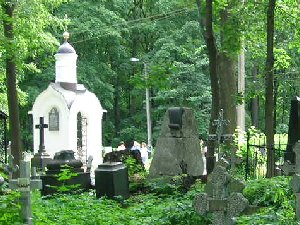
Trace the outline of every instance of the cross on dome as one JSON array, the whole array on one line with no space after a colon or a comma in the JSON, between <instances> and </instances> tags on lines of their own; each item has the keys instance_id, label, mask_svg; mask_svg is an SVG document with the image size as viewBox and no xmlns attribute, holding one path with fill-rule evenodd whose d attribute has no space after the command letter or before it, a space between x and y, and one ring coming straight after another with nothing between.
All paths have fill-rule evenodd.
<instances>
[{"instance_id":1,"label":"cross on dome","mask_svg":"<svg viewBox=\"0 0 300 225\"><path fill-rule=\"evenodd\" d=\"M65 31L63 34L63 35L65 42L67 42L69 38L70 35L69 32Z\"/></svg>"}]
</instances>

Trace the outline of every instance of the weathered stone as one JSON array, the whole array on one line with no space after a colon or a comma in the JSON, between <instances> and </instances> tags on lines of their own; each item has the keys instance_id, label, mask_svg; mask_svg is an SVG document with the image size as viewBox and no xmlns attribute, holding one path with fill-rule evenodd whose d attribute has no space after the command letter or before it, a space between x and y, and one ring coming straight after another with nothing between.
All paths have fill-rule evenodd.
<instances>
[{"instance_id":1,"label":"weathered stone","mask_svg":"<svg viewBox=\"0 0 300 225\"><path fill-rule=\"evenodd\" d=\"M20 163L20 176L18 179L14 179L9 181L9 188L20 191L21 193L20 201L22 206L21 210L22 214L22 218L25 223L29 225L32 225L32 217L31 196L31 191L35 189L41 189L42 187L42 181L39 179L30 179L30 162L28 161L23 161L23 159Z\"/></svg>"},{"instance_id":2,"label":"weathered stone","mask_svg":"<svg viewBox=\"0 0 300 225\"><path fill-rule=\"evenodd\" d=\"M199 215L203 215L206 214L209 209L208 199L208 195L205 193L200 193L200 194L196 196L194 200L193 205L196 211Z\"/></svg>"},{"instance_id":3,"label":"weathered stone","mask_svg":"<svg viewBox=\"0 0 300 225\"><path fill-rule=\"evenodd\" d=\"M281 167L282 172L283 170L283 174L288 176L294 174L296 169L296 168L295 164L292 164L288 159L286 162L285 160L282 166Z\"/></svg>"},{"instance_id":4,"label":"weathered stone","mask_svg":"<svg viewBox=\"0 0 300 225\"><path fill-rule=\"evenodd\" d=\"M174 129L174 120L171 127L170 124L169 111L166 112L162 126L161 134L157 141L156 148L150 168L149 173L149 177L158 177L162 175L167 175L172 176L185 173L182 168L182 163L186 164L186 171L188 175L195 176L199 176L203 174L204 166L198 138L198 130L196 120L193 113L191 109L187 108L183 108L182 119L182 124Z\"/></svg>"},{"instance_id":5,"label":"weathered stone","mask_svg":"<svg viewBox=\"0 0 300 225\"><path fill-rule=\"evenodd\" d=\"M241 212L242 213L249 204L247 199L242 195L242 193L237 192L233 192L229 197L227 200L228 200L228 205L227 209L228 215L230 218L238 216Z\"/></svg>"},{"instance_id":6,"label":"weathered stone","mask_svg":"<svg viewBox=\"0 0 300 225\"><path fill-rule=\"evenodd\" d=\"M294 146L293 150L295 153L296 158L295 159L295 169L294 174L290 182L290 184L296 196L296 218L299 219L300 219L300 145L299 140Z\"/></svg>"},{"instance_id":7,"label":"weathered stone","mask_svg":"<svg viewBox=\"0 0 300 225\"><path fill-rule=\"evenodd\" d=\"M290 184L292 188L295 193L299 193L300 191L300 175L298 174L294 174L290 182Z\"/></svg>"},{"instance_id":8,"label":"weathered stone","mask_svg":"<svg viewBox=\"0 0 300 225\"><path fill-rule=\"evenodd\" d=\"M228 167L228 162L227 164L225 160L221 160L214 169L212 173L208 176L208 180L205 189L206 193L202 193L195 198L194 203L194 208L198 214L203 215L209 212L213 214L212 220L212 224L217 225L231 225L235 223L233 218L239 215L248 205L248 201L241 193L244 187L243 182L232 178L226 171L225 167ZM220 165L222 165L226 166L224 167Z\"/></svg>"},{"instance_id":9,"label":"weathered stone","mask_svg":"<svg viewBox=\"0 0 300 225\"><path fill-rule=\"evenodd\" d=\"M234 178L232 179L231 180L231 181L228 186L229 193L232 193L237 192L241 193L245 187L245 183L242 181Z\"/></svg>"}]
</instances>

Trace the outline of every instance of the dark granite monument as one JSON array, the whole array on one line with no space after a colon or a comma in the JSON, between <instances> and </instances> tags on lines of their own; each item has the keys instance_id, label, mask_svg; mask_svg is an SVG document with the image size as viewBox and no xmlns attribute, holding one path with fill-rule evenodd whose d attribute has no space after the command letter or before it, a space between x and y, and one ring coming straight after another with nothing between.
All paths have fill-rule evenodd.
<instances>
[{"instance_id":1,"label":"dark granite monument","mask_svg":"<svg viewBox=\"0 0 300 225\"><path fill-rule=\"evenodd\" d=\"M190 108L175 107L167 109L162 126L161 134L158 139L149 172L149 177L158 177L163 175L172 176L186 173L191 176L199 176L203 175L204 166L198 136L198 129L196 120L192 110ZM183 166L184 164L185 171L183 171Z\"/></svg>"},{"instance_id":2,"label":"dark granite monument","mask_svg":"<svg viewBox=\"0 0 300 225\"><path fill-rule=\"evenodd\" d=\"M296 97L291 100L291 105L289 121L288 140L287 147L286 151L284 155L284 159L285 161L289 161L291 164L295 164L295 152L293 151L293 147L295 143L299 140L300 140L300 98L298 97Z\"/></svg>"},{"instance_id":3,"label":"dark granite monument","mask_svg":"<svg viewBox=\"0 0 300 225\"><path fill-rule=\"evenodd\" d=\"M74 151L70 150L64 150L55 154L54 159L48 162L47 167L46 175L40 176L43 182L42 195L48 195L57 192L57 187L64 185L78 185L77 189L81 189L86 190L91 188L91 183L90 172L84 172L83 165L81 161L75 159L74 155ZM77 174L69 179L63 181L59 180L59 175L63 169L65 165L71 172Z\"/></svg>"},{"instance_id":4,"label":"dark granite monument","mask_svg":"<svg viewBox=\"0 0 300 225\"><path fill-rule=\"evenodd\" d=\"M110 198L112 198L115 196L121 196L124 198L128 198L129 196L129 191L128 172L126 166L120 162L105 162L107 163L100 164L96 170L95 171L95 181L96 197L106 196Z\"/></svg>"}]
</instances>

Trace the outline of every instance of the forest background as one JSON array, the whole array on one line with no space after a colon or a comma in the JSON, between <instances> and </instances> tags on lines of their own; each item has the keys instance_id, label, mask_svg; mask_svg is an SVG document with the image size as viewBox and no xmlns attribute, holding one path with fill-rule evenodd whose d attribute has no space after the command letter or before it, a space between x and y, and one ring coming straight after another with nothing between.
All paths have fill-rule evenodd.
<instances>
[{"instance_id":1,"label":"forest background","mask_svg":"<svg viewBox=\"0 0 300 225\"><path fill-rule=\"evenodd\" d=\"M21 133L24 150L32 150L32 120L28 114L37 95L46 88L55 77L54 56L62 40L62 33L67 29L71 35L69 42L74 46L79 57L77 65L78 83L82 83L99 98L103 107L108 111L104 118L103 127L104 146L117 146L120 140L126 141L134 138L139 141L147 140L147 128L145 108L145 90L147 86L150 90L151 111L154 143L158 136L163 116L167 108L173 106L184 106L193 108L199 125L199 137L206 139L211 118L212 96L211 86L214 81L210 75L207 41L207 29L202 24L207 22L207 1L175 0L106 0L39 0L7 1L1 0L1 16L3 24L0 36L0 100L1 110L8 113L7 93L10 85L6 77L10 62L15 62L17 91L19 100ZM246 87L245 92L239 93L233 88L234 94L220 95L220 100L230 96L234 102L234 106L245 102L246 110L246 126L255 125L258 129L265 130L265 70L267 47L267 13L269 1L264 0L254 1L215 0L212 9L212 25L216 46L222 54L229 58L233 84L237 84L238 56L243 51L245 55ZM274 57L274 133L287 133L290 99L298 93L300 57L299 4L296 0L277 1L275 10ZM148 80L144 78L143 63L137 64L130 62L130 57L137 57L147 64ZM217 81L221 88L226 84L228 76ZM12 25L10 31L8 25Z\"/></svg>"}]
</instances>

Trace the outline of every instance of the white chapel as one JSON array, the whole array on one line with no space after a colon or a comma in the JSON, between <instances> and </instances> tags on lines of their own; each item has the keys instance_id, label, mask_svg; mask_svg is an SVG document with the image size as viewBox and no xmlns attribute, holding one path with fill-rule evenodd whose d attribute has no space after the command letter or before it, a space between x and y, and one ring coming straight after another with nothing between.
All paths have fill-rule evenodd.
<instances>
[{"instance_id":1,"label":"white chapel","mask_svg":"<svg viewBox=\"0 0 300 225\"><path fill-rule=\"evenodd\" d=\"M40 141L40 133L39 129L35 129L35 125L40 123L40 117L44 117L45 124L48 124L48 129L44 129L44 141L46 153L53 157L56 152L63 150L73 150L77 159L79 159L85 164L89 156L93 156L93 169L102 163L102 118L105 111L102 107L99 100L94 93L89 91L81 84L77 84L77 74L76 67L77 55L75 49L67 42L69 35L66 31L64 34L65 42L58 48L58 52L55 56L55 82L49 84L48 88L38 95L35 101L31 112L33 117L33 125L34 153L38 152Z\"/></svg>"}]
</instances>

